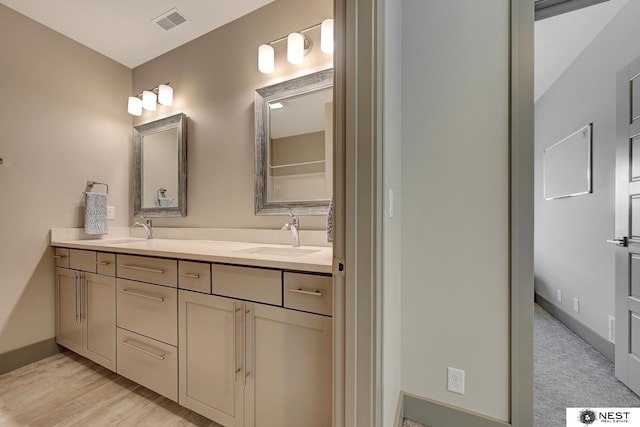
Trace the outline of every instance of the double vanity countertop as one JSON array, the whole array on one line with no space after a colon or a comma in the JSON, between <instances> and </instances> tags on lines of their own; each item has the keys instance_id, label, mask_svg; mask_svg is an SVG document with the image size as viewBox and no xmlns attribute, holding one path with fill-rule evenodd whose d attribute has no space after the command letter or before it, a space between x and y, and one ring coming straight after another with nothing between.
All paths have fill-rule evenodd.
<instances>
[{"instance_id":1,"label":"double vanity countertop","mask_svg":"<svg viewBox=\"0 0 640 427\"><path fill-rule=\"evenodd\" d=\"M235 241L159 238L150 239L131 237L118 237L98 239L85 239L65 240L59 239L69 236L57 236L52 231L51 246L75 249L93 250L107 252L199 261L281 269L319 273L332 273L332 247L320 246L303 246L296 248L289 245Z\"/></svg>"}]
</instances>

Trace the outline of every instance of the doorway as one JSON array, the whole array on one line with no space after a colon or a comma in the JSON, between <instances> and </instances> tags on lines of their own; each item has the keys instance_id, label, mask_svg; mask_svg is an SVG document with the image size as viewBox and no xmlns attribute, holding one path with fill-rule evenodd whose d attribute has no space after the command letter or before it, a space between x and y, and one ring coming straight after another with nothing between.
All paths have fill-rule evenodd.
<instances>
[{"instance_id":1,"label":"doorway","mask_svg":"<svg viewBox=\"0 0 640 427\"><path fill-rule=\"evenodd\" d=\"M613 364L615 333L615 271L614 248L605 241L613 237L614 227L616 112L616 73L640 55L640 49L628 41L638 36L632 17L640 13L638 2L623 0L611 0L603 2L592 2L586 7L536 22L535 157L535 249L534 260L536 301L561 320L607 359L609 364ZM591 126L589 173L591 188L583 195L545 200L545 189L549 187L549 174L545 175L545 150L586 126ZM622 406L634 401L620 400L619 404L604 399L587 402L586 393L582 396L585 403L580 403L580 391L576 390L572 406ZM537 368L534 373L537 393L542 380Z\"/></svg>"}]
</instances>

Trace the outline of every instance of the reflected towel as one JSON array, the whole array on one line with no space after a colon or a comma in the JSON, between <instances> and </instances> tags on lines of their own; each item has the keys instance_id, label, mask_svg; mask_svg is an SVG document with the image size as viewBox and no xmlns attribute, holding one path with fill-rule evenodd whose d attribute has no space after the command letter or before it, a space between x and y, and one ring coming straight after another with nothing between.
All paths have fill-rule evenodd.
<instances>
[{"instance_id":1,"label":"reflected towel","mask_svg":"<svg viewBox=\"0 0 640 427\"><path fill-rule=\"evenodd\" d=\"M158 199L158 206L161 207L174 207L173 198L165 197L161 197L159 198Z\"/></svg>"},{"instance_id":2,"label":"reflected towel","mask_svg":"<svg viewBox=\"0 0 640 427\"><path fill-rule=\"evenodd\" d=\"M103 235L108 233L107 210L107 196L105 193L87 192L85 195L85 233L91 235Z\"/></svg>"}]
</instances>

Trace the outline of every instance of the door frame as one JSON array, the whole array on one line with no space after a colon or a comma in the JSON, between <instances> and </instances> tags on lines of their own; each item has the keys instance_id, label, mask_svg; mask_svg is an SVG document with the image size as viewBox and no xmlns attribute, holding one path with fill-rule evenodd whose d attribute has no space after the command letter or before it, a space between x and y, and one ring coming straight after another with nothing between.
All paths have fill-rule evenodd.
<instances>
[{"instance_id":1,"label":"door frame","mask_svg":"<svg viewBox=\"0 0 640 427\"><path fill-rule=\"evenodd\" d=\"M379 118L382 108L378 44L382 37L378 23L384 19L384 0L334 0L336 38L334 90L336 151L334 169L335 230L334 257L345 262L345 272L335 276L336 293L344 297L336 299L337 320L334 325L336 349L335 366L334 427L381 426L381 299L381 244L382 193L381 176L382 135ZM534 2L530 0L507 0L510 6L510 88L509 147L510 169L509 183L510 237L510 417L512 426L531 427L533 422L533 215L534 143L533 60Z\"/></svg>"}]
</instances>

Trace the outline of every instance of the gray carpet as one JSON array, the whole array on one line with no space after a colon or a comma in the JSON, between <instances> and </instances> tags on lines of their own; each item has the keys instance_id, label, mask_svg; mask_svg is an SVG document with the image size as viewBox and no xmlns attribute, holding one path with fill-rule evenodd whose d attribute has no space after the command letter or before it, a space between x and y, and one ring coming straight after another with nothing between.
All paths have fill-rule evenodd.
<instances>
[{"instance_id":1,"label":"gray carpet","mask_svg":"<svg viewBox=\"0 0 640 427\"><path fill-rule=\"evenodd\" d=\"M534 427L562 427L566 426L565 415L567 407L595 408L600 407L640 407L640 398L614 377L614 365L600 353L594 349L539 306L535 304L534 339Z\"/></svg>"}]
</instances>

